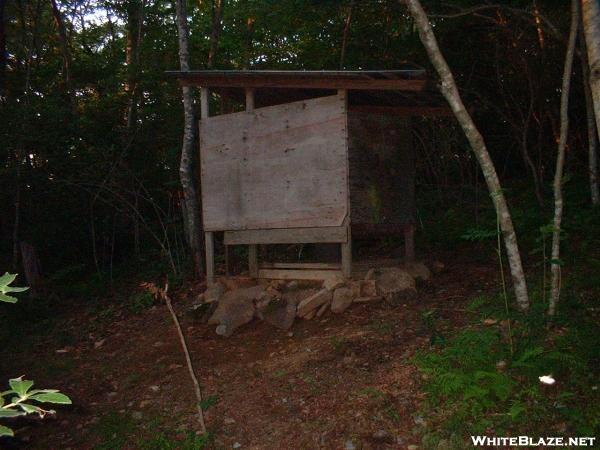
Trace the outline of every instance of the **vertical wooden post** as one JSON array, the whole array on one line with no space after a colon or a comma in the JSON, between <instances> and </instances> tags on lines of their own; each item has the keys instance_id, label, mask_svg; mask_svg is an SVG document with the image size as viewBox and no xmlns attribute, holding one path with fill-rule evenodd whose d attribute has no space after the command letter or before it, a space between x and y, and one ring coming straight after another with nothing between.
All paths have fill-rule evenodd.
<instances>
[{"instance_id":1,"label":"vertical wooden post","mask_svg":"<svg viewBox=\"0 0 600 450\"><path fill-rule=\"evenodd\" d=\"M414 224L409 224L404 227L405 252L405 262L409 263L414 262L415 258L415 242L414 240L415 228Z\"/></svg>"},{"instance_id":2,"label":"vertical wooden post","mask_svg":"<svg viewBox=\"0 0 600 450\"><path fill-rule=\"evenodd\" d=\"M201 97L201 119L205 119L209 117L209 92L208 88L203 87L200 89Z\"/></svg>"},{"instance_id":3,"label":"vertical wooden post","mask_svg":"<svg viewBox=\"0 0 600 450\"><path fill-rule=\"evenodd\" d=\"M250 245L249 246L249 275L254 278L258 277L258 248L256 244L252 244Z\"/></svg>"},{"instance_id":4,"label":"vertical wooden post","mask_svg":"<svg viewBox=\"0 0 600 450\"><path fill-rule=\"evenodd\" d=\"M347 242L341 244L342 272L345 278L350 278L352 274L352 241L350 225L348 222L347 227Z\"/></svg>"},{"instance_id":5,"label":"vertical wooden post","mask_svg":"<svg viewBox=\"0 0 600 450\"><path fill-rule=\"evenodd\" d=\"M205 232L205 242L206 264L206 273L207 285L214 283L214 245L213 232Z\"/></svg>"},{"instance_id":6,"label":"vertical wooden post","mask_svg":"<svg viewBox=\"0 0 600 450\"><path fill-rule=\"evenodd\" d=\"M342 272L345 278L350 278L352 274L352 241L350 221L350 190L348 186L347 193L348 191L348 197L346 198L348 215L345 222L347 230L347 242L341 244ZM347 118L348 110L348 99L347 90L343 89L339 89L337 94L343 104L345 119L344 128L345 126L346 144L346 151L348 151L348 116ZM346 159L347 179L349 183L349 168L348 153Z\"/></svg>"},{"instance_id":7,"label":"vertical wooden post","mask_svg":"<svg viewBox=\"0 0 600 450\"><path fill-rule=\"evenodd\" d=\"M252 277L258 277L258 250L256 244L249 244L249 275ZM245 93L246 111L251 113L254 109L255 103L254 93L254 89L250 88L246 88Z\"/></svg>"},{"instance_id":8,"label":"vertical wooden post","mask_svg":"<svg viewBox=\"0 0 600 450\"><path fill-rule=\"evenodd\" d=\"M205 246L206 268L206 274L207 284L210 284L214 282L214 241L213 232L207 231L205 234ZM204 87L200 89L201 97L201 120L207 119L209 116L209 89Z\"/></svg>"}]
</instances>

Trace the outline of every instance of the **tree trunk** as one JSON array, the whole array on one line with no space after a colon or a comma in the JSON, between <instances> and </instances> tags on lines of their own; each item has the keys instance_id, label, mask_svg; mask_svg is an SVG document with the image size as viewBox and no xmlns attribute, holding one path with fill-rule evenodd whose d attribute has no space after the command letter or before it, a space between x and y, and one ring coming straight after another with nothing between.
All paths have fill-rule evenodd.
<instances>
[{"instance_id":1,"label":"tree trunk","mask_svg":"<svg viewBox=\"0 0 600 450\"><path fill-rule=\"evenodd\" d=\"M513 286L518 307L522 310L527 310L529 306L528 292L516 235L507 203L500 185L499 179L483 138L466 109L461 98L452 73L440 50L429 20L421 5L419 0L403 0L407 5L417 27L420 38L428 54L429 58L436 70L441 80L441 91L462 128L472 148L481 168L489 190L499 221L503 236L513 282Z\"/></svg>"},{"instance_id":2,"label":"tree trunk","mask_svg":"<svg viewBox=\"0 0 600 450\"><path fill-rule=\"evenodd\" d=\"M144 18L145 0L131 0L128 2L127 13L126 58L127 72L127 80L125 84L125 90L128 94L127 106L125 119L127 132L129 139L135 126L137 119L137 108L138 86L141 40L143 36L143 26Z\"/></svg>"},{"instance_id":3,"label":"tree trunk","mask_svg":"<svg viewBox=\"0 0 600 450\"><path fill-rule=\"evenodd\" d=\"M203 267L200 236L201 237L200 208L194 182L193 169L194 128L193 91L190 86L183 86L182 91L184 110L184 131L179 172L184 195L187 229L189 233L188 239L195 267L196 274L199 278L203 272ZM190 71L190 64L188 30L186 4L185 0L176 0L176 18L179 40L179 53L180 67L182 71Z\"/></svg>"},{"instance_id":4,"label":"tree trunk","mask_svg":"<svg viewBox=\"0 0 600 450\"><path fill-rule=\"evenodd\" d=\"M72 80L72 58L65 28L61 13L55 0L51 0L51 5L52 13L57 30L58 37L63 57L63 73L66 91L67 91L73 112L76 112L76 98Z\"/></svg>"},{"instance_id":5,"label":"tree trunk","mask_svg":"<svg viewBox=\"0 0 600 450\"><path fill-rule=\"evenodd\" d=\"M600 204L600 192L598 178L598 134L596 130L596 126L594 114L594 107L590 83L589 65L587 57L587 50L585 40L582 35L580 38L581 49L580 56L582 71L583 84L586 107L586 117L588 141L588 164L590 187L591 201L592 205L596 205Z\"/></svg>"},{"instance_id":6,"label":"tree trunk","mask_svg":"<svg viewBox=\"0 0 600 450\"><path fill-rule=\"evenodd\" d=\"M589 68L589 83L593 100L597 134L600 140L600 0L581 0L583 29L586 43Z\"/></svg>"},{"instance_id":7,"label":"tree trunk","mask_svg":"<svg viewBox=\"0 0 600 450\"><path fill-rule=\"evenodd\" d=\"M347 46L350 29L352 20L352 16L354 7L354 0L352 0L348 7L343 33L341 47L339 67L340 71L344 68L344 64Z\"/></svg>"},{"instance_id":8,"label":"tree trunk","mask_svg":"<svg viewBox=\"0 0 600 450\"><path fill-rule=\"evenodd\" d=\"M224 4L225 0L213 0L212 11L212 28L210 42L210 48L208 56L207 65L208 68L212 68L214 66L219 44L220 36L222 28L222 21Z\"/></svg>"},{"instance_id":9,"label":"tree trunk","mask_svg":"<svg viewBox=\"0 0 600 450\"><path fill-rule=\"evenodd\" d=\"M6 91L6 68L7 64L6 41L6 35L4 15L5 12L6 0L0 0L0 98L4 96Z\"/></svg>"},{"instance_id":10,"label":"tree trunk","mask_svg":"<svg viewBox=\"0 0 600 450\"><path fill-rule=\"evenodd\" d=\"M565 59L561 93L560 116L560 133L553 188L554 192L554 211L552 241L551 272L551 293L548 312L550 316L554 316L560 295L561 285L560 244L561 225L563 210L563 200L562 189L565 153L568 136L569 124L568 111L572 69L579 21L579 0L571 0L571 24L568 44Z\"/></svg>"},{"instance_id":11,"label":"tree trunk","mask_svg":"<svg viewBox=\"0 0 600 450\"><path fill-rule=\"evenodd\" d=\"M249 69L252 64L253 52L253 44L255 17L248 17L246 24L246 31L244 65L243 70Z\"/></svg>"}]
</instances>

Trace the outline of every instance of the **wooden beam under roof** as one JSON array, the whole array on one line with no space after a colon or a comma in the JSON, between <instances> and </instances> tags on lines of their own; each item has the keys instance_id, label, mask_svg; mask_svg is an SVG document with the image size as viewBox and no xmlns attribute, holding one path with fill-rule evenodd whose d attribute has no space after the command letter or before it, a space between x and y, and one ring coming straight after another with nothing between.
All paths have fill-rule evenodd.
<instances>
[{"instance_id":1,"label":"wooden beam under roof","mask_svg":"<svg viewBox=\"0 0 600 450\"><path fill-rule=\"evenodd\" d=\"M422 91L427 87L427 81L424 70L377 71L253 71L208 71L166 72L170 75L177 77L182 85L191 85L213 88L220 87L271 88L300 88L368 90L383 90Z\"/></svg>"}]
</instances>

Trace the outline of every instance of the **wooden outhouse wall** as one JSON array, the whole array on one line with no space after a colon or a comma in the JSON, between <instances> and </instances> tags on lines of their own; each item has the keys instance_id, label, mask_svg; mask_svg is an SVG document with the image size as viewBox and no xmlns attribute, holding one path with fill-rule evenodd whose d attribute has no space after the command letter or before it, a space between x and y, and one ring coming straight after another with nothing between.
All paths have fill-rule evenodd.
<instances>
[{"instance_id":1,"label":"wooden outhouse wall","mask_svg":"<svg viewBox=\"0 0 600 450\"><path fill-rule=\"evenodd\" d=\"M415 159L410 118L354 111L348 111L350 187L352 236L370 235L401 234L405 225L415 223Z\"/></svg>"},{"instance_id":2,"label":"wooden outhouse wall","mask_svg":"<svg viewBox=\"0 0 600 450\"><path fill-rule=\"evenodd\" d=\"M348 214L348 210L346 102L343 96L336 95L262 108L254 110L206 118L200 121L200 131L202 198L204 227L206 231L261 230L318 227L341 227Z\"/></svg>"}]
</instances>

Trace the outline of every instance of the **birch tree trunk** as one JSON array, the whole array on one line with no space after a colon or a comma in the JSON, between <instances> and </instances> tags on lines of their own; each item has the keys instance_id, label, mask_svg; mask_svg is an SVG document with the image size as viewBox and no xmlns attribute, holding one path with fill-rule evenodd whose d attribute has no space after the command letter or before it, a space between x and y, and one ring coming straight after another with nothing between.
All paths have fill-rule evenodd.
<instances>
[{"instance_id":1,"label":"birch tree trunk","mask_svg":"<svg viewBox=\"0 0 600 450\"><path fill-rule=\"evenodd\" d=\"M600 204L600 192L598 176L598 144L599 140L595 122L593 98L590 86L589 69L589 64L587 58L587 50L584 38L582 36L580 41L582 50L580 54L581 59L583 84L586 107L586 117L588 140L588 164L590 187L591 201L592 205L596 205Z\"/></svg>"},{"instance_id":2,"label":"birch tree trunk","mask_svg":"<svg viewBox=\"0 0 600 450\"><path fill-rule=\"evenodd\" d=\"M194 262L196 275L200 277L203 272L203 262L201 248L201 228L199 212L200 208L194 182L193 169L194 128L193 91L190 86L182 86L182 92L184 111L184 131L179 171L184 197L186 215L185 219L188 232L188 240ZM182 71L190 71L189 43L186 4L185 0L176 0L176 19L179 41L179 53L180 67Z\"/></svg>"},{"instance_id":3,"label":"birch tree trunk","mask_svg":"<svg viewBox=\"0 0 600 450\"><path fill-rule=\"evenodd\" d=\"M421 5L419 0L401 0L407 5L417 27L420 38L428 54L429 58L441 80L441 91L462 128L478 161L482 171L499 220L510 268L517 305L522 310L528 310L529 306L528 291L515 231L509 209L494 166L483 138L466 109L459 94L457 86L452 73L440 50L429 20Z\"/></svg>"},{"instance_id":4,"label":"birch tree trunk","mask_svg":"<svg viewBox=\"0 0 600 450\"><path fill-rule=\"evenodd\" d=\"M589 83L593 100L597 134L600 140L600 0L581 0L583 29L587 48L587 53L589 68Z\"/></svg>"},{"instance_id":5,"label":"birch tree trunk","mask_svg":"<svg viewBox=\"0 0 600 450\"><path fill-rule=\"evenodd\" d=\"M596 205L600 204L600 189L598 186L598 143L600 134L597 130L594 112L594 100L592 97L592 90L590 86L590 65L588 59L585 38L582 33L580 37L581 51L579 55L581 60L581 71L583 78L583 92L585 96L585 108L588 139L588 165L590 180L590 193L592 201L592 205ZM583 32L583 21L580 19L581 28Z\"/></svg>"},{"instance_id":6,"label":"birch tree trunk","mask_svg":"<svg viewBox=\"0 0 600 450\"><path fill-rule=\"evenodd\" d=\"M551 293L548 312L550 316L554 316L560 295L561 286L560 245L561 224L563 211L563 201L562 188L566 145L568 137L569 123L568 112L571 78L579 18L579 0L571 0L571 22L569 38L565 59L561 93L560 116L560 133L553 188L554 192L554 210L551 261Z\"/></svg>"}]
</instances>

